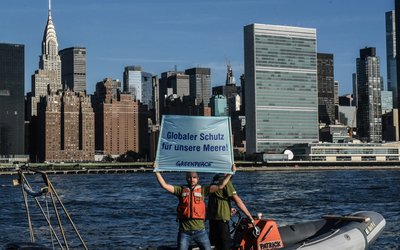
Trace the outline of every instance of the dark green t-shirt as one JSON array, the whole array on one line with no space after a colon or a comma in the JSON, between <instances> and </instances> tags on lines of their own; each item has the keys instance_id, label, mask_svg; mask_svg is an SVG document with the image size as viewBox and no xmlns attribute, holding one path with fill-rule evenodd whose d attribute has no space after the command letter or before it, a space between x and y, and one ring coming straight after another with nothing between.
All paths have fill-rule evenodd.
<instances>
[{"instance_id":1,"label":"dark green t-shirt","mask_svg":"<svg viewBox=\"0 0 400 250\"><path fill-rule=\"evenodd\" d=\"M179 222L179 231L190 231L201 230L205 228L205 224L203 219L180 219ZM182 186L174 186L174 195L178 197L178 199L180 198L182 191ZM201 185L203 201L208 194L209 196L209 186L202 186Z\"/></svg>"},{"instance_id":2,"label":"dark green t-shirt","mask_svg":"<svg viewBox=\"0 0 400 250\"><path fill-rule=\"evenodd\" d=\"M208 205L207 210L207 218L211 220L223 220L227 221L230 220L231 210L230 200L235 193L236 195L236 192L233 185L231 181L229 181L227 185L221 190L216 191L216 192L209 195Z\"/></svg>"}]
</instances>

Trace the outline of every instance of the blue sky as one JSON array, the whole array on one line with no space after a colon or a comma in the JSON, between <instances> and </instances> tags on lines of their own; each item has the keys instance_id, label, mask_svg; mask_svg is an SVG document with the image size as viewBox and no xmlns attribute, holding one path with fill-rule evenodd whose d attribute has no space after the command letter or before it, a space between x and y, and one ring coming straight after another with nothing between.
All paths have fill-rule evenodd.
<instances>
[{"instance_id":1,"label":"blue sky","mask_svg":"<svg viewBox=\"0 0 400 250\"><path fill-rule=\"evenodd\" d=\"M394 9L394 0L201 0L52 0L52 15L56 30L60 49L75 46L83 46L87 48L87 93L93 93L96 83L106 77L122 80L122 75L125 65L141 65L145 71L159 75L163 72L174 69L175 65L180 70L198 66L212 67L212 86L222 85L225 81L226 61L231 63L237 82L243 71L243 26L253 23L259 23L317 28L318 52L335 54L335 79L339 81L339 94L351 93L351 75L355 70L355 61L359 54L359 49L368 46L376 47L378 55L381 59L381 74L386 77L385 12ZM0 42L25 44L25 93L31 90L31 76L38 67L42 37L47 18L48 0L0 0Z\"/></svg>"}]
</instances>

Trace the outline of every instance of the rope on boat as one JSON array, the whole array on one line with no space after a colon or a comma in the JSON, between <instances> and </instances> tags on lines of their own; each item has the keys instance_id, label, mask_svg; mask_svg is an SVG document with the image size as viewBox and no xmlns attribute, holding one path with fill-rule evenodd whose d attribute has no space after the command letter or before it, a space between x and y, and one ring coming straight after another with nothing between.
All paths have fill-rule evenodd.
<instances>
[{"instance_id":1,"label":"rope on boat","mask_svg":"<svg viewBox=\"0 0 400 250\"><path fill-rule=\"evenodd\" d=\"M75 232L82 244L85 250L89 250L88 249L84 241L74 223L67 210L61 200L57 192L54 188L54 187L50 181L48 179L48 184L50 189L51 189L58 201L59 201L60 205L69 221Z\"/></svg>"},{"instance_id":2,"label":"rope on boat","mask_svg":"<svg viewBox=\"0 0 400 250\"><path fill-rule=\"evenodd\" d=\"M50 192L50 195L54 211L54 212L56 216L60 231L63 238L66 249L69 250L68 243L65 232L64 231L61 220L60 215L59 215L57 207L53 194L54 191L52 186L51 185L49 180L48 183L48 184L51 188L52 192Z\"/></svg>"},{"instance_id":3,"label":"rope on boat","mask_svg":"<svg viewBox=\"0 0 400 250\"><path fill-rule=\"evenodd\" d=\"M26 193L33 197L37 197L41 196L45 193L47 193L47 187L42 188L40 191L36 191L36 192L29 186L24 182L22 185L23 188Z\"/></svg>"},{"instance_id":4,"label":"rope on boat","mask_svg":"<svg viewBox=\"0 0 400 250\"><path fill-rule=\"evenodd\" d=\"M51 218L50 215L48 203L48 193L46 193L45 197L45 201L47 213L48 218L51 223L50 218ZM49 226L50 235L51 239L52 247L53 250L55 249L54 238L50 228Z\"/></svg>"},{"instance_id":5,"label":"rope on boat","mask_svg":"<svg viewBox=\"0 0 400 250\"><path fill-rule=\"evenodd\" d=\"M24 199L24 203L27 217L28 221L29 232L30 234L31 242L34 243L35 241L34 233L33 228L32 222L31 220L29 208L28 203L27 195L22 186L21 184L21 191Z\"/></svg>"},{"instance_id":6,"label":"rope on boat","mask_svg":"<svg viewBox=\"0 0 400 250\"><path fill-rule=\"evenodd\" d=\"M41 212L49 227L53 235L57 241L61 249L62 250L64 250L64 248L61 243L52 225L51 224L49 219L46 214L37 197L33 197L37 206ZM25 201L26 204L25 204L27 211L28 220L30 228L31 238L32 243L33 241L34 243L34 237L32 242L33 232L33 229L30 216L28 207L26 206L28 205L27 200L27 192L23 189L23 185L21 185L21 189L22 189ZM31 189L30 185L28 181L22 171L19 171L20 179L21 177L20 182L21 182L27 185L29 189Z\"/></svg>"},{"instance_id":7,"label":"rope on boat","mask_svg":"<svg viewBox=\"0 0 400 250\"><path fill-rule=\"evenodd\" d=\"M329 235L325 237L315 241L308 243L304 243L298 248L297 249L303 248L303 247L316 244L317 243L321 242L331 237L336 234L341 230L339 229L337 229L334 231Z\"/></svg>"}]
</instances>

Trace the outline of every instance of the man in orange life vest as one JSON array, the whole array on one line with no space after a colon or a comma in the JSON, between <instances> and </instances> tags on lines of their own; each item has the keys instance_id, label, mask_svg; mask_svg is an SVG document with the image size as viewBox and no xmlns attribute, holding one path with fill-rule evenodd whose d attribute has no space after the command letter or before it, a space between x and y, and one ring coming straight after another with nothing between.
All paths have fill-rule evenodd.
<instances>
[{"instance_id":1,"label":"man in orange life vest","mask_svg":"<svg viewBox=\"0 0 400 250\"><path fill-rule=\"evenodd\" d=\"M205 229L206 207L204 199L207 195L223 189L230 179L231 174L227 174L217 185L201 186L198 184L199 180L199 175L195 172L190 172L186 173L187 186L175 186L167 183L162 176L160 172L155 172L157 180L162 188L178 197L179 201L177 209L179 222L178 245L179 250L188 250L192 239L199 247L202 250L210 250L211 247L208 235ZM234 164L232 166L232 171L235 172L236 168Z\"/></svg>"}]
</instances>

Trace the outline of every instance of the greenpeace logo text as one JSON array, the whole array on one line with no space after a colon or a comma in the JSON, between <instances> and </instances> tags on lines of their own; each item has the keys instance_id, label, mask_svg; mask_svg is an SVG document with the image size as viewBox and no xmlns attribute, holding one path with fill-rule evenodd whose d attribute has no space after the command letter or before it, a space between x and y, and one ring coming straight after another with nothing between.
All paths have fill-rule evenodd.
<instances>
[{"instance_id":1,"label":"greenpeace logo text","mask_svg":"<svg viewBox=\"0 0 400 250\"><path fill-rule=\"evenodd\" d=\"M177 161L176 164L176 166L181 167L210 167L213 162L205 161Z\"/></svg>"}]
</instances>

